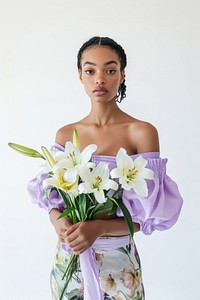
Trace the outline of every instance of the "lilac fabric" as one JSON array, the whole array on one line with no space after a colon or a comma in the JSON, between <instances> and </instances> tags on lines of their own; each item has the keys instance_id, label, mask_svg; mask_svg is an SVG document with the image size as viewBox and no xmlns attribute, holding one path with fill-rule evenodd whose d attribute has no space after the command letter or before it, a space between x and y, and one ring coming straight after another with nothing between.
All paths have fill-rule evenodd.
<instances>
[{"instance_id":1,"label":"lilac fabric","mask_svg":"<svg viewBox=\"0 0 200 300\"><path fill-rule=\"evenodd\" d=\"M176 184L166 173L166 167L167 159L160 158L159 152L147 152L130 156L134 159L140 155L148 161L147 167L153 170L154 174L154 180L147 180L148 191L148 195L146 198L142 198L136 195L133 189L129 191L124 190L122 195L123 201L130 213L133 221L139 223L141 231L145 234L150 234L155 230L167 230L175 224L179 216L183 202L183 201ZM50 212L52 208L57 208L62 212L66 206L60 196L55 192L51 193L47 199L47 193L42 186L42 182L48 175L41 175L28 182L28 190L32 198L33 202ZM94 155L92 159L94 163L97 163L103 161L108 163L110 170L116 167L116 160L115 156ZM64 151L64 147L55 143L51 148L51 152ZM118 209L117 214L119 217L123 216L122 212Z\"/></svg>"},{"instance_id":2,"label":"lilac fabric","mask_svg":"<svg viewBox=\"0 0 200 300\"><path fill-rule=\"evenodd\" d=\"M79 255L80 259L80 265L82 273L82 275L84 279L84 299L87 300L102 300L104 299L100 285L99 278L99 271L96 262L94 249L115 249L120 247L124 247L130 243L130 237L128 236L122 236L124 237L108 238L99 238L94 242L92 246L85 251ZM66 244L62 244L63 249L70 254L71 250Z\"/></svg>"}]
</instances>

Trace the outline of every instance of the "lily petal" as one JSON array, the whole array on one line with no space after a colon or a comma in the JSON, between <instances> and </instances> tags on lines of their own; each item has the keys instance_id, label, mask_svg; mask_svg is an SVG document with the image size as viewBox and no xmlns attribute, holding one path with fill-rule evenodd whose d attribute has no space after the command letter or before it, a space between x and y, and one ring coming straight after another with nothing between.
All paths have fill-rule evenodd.
<instances>
[{"instance_id":1,"label":"lily petal","mask_svg":"<svg viewBox=\"0 0 200 300\"><path fill-rule=\"evenodd\" d=\"M93 178L100 177L102 180L102 184L104 184L109 178L109 171L108 164L104 162L99 162L99 163L96 167L92 172L93 176Z\"/></svg>"},{"instance_id":2,"label":"lily petal","mask_svg":"<svg viewBox=\"0 0 200 300\"><path fill-rule=\"evenodd\" d=\"M82 162L83 164L88 162L91 158L93 152L94 153L97 149L97 145L93 144L89 145L83 150L81 154L82 158Z\"/></svg>"},{"instance_id":3,"label":"lily petal","mask_svg":"<svg viewBox=\"0 0 200 300\"><path fill-rule=\"evenodd\" d=\"M94 190L94 195L96 200L98 203L102 203L106 202L106 200L103 190L96 190L95 192Z\"/></svg>"},{"instance_id":4,"label":"lily petal","mask_svg":"<svg viewBox=\"0 0 200 300\"><path fill-rule=\"evenodd\" d=\"M118 168L113 168L115 169L111 170L110 174L112 178L118 178L122 176L123 176L122 171L122 170Z\"/></svg>"},{"instance_id":5,"label":"lily petal","mask_svg":"<svg viewBox=\"0 0 200 300\"><path fill-rule=\"evenodd\" d=\"M138 169L139 170L145 168L145 166L146 166L148 161L145 159L140 155L141 156L139 156L134 160L134 164L137 170Z\"/></svg>"},{"instance_id":6,"label":"lily petal","mask_svg":"<svg viewBox=\"0 0 200 300\"><path fill-rule=\"evenodd\" d=\"M88 182L86 183L90 183L92 182L92 178L90 170L87 166L83 165L78 165L76 168L77 171L79 175L82 179L82 180Z\"/></svg>"},{"instance_id":7,"label":"lily petal","mask_svg":"<svg viewBox=\"0 0 200 300\"><path fill-rule=\"evenodd\" d=\"M58 186L58 180L56 178L52 177L50 178L46 178L48 179L43 180L43 185L44 187L51 186Z\"/></svg>"},{"instance_id":8,"label":"lily petal","mask_svg":"<svg viewBox=\"0 0 200 300\"><path fill-rule=\"evenodd\" d=\"M54 156L56 161L60 161L67 158L66 157L66 156L64 152L63 151L60 151L56 152Z\"/></svg>"},{"instance_id":9,"label":"lily petal","mask_svg":"<svg viewBox=\"0 0 200 300\"><path fill-rule=\"evenodd\" d=\"M154 173L151 169L145 168L139 173L142 173L138 175L146 179L149 179L153 180L154 178Z\"/></svg>"},{"instance_id":10,"label":"lily petal","mask_svg":"<svg viewBox=\"0 0 200 300\"><path fill-rule=\"evenodd\" d=\"M107 190L112 189L113 190L117 190L118 189L118 185L117 182L116 182L113 180L109 179L107 183L105 185L105 189Z\"/></svg>"},{"instance_id":11,"label":"lily petal","mask_svg":"<svg viewBox=\"0 0 200 300\"><path fill-rule=\"evenodd\" d=\"M132 183L127 183L127 181L125 177L120 177L119 180L120 185L121 184L123 189L128 190L130 190L132 187Z\"/></svg>"},{"instance_id":12,"label":"lily petal","mask_svg":"<svg viewBox=\"0 0 200 300\"><path fill-rule=\"evenodd\" d=\"M94 164L96 163L90 162L87 163L87 168L92 169L94 169L96 165Z\"/></svg>"},{"instance_id":13,"label":"lily petal","mask_svg":"<svg viewBox=\"0 0 200 300\"><path fill-rule=\"evenodd\" d=\"M116 158L117 166L119 169L123 169L127 170L128 167L129 169L132 164L132 159L126 154L126 150L124 148L120 148L117 154Z\"/></svg>"},{"instance_id":14,"label":"lily petal","mask_svg":"<svg viewBox=\"0 0 200 300\"><path fill-rule=\"evenodd\" d=\"M61 159L63 160L59 161L54 165L53 170L53 171L61 169L64 169L65 170L69 168L73 168L74 167L73 162L69 159Z\"/></svg>"},{"instance_id":15,"label":"lily petal","mask_svg":"<svg viewBox=\"0 0 200 300\"><path fill-rule=\"evenodd\" d=\"M136 181L134 182L132 186L136 194L141 197L147 197L148 193L148 191L146 181L141 179L142 180Z\"/></svg>"},{"instance_id":16,"label":"lily petal","mask_svg":"<svg viewBox=\"0 0 200 300\"><path fill-rule=\"evenodd\" d=\"M64 179L69 182L75 182L77 179L77 172L75 168L70 168L72 169L67 169L67 171L65 171L64 175Z\"/></svg>"},{"instance_id":17,"label":"lily petal","mask_svg":"<svg viewBox=\"0 0 200 300\"><path fill-rule=\"evenodd\" d=\"M79 192L80 194L84 193L84 194L88 193L92 193L93 192L93 188L92 190L88 184L84 182L85 183L80 183L78 187Z\"/></svg>"},{"instance_id":18,"label":"lily petal","mask_svg":"<svg viewBox=\"0 0 200 300\"><path fill-rule=\"evenodd\" d=\"M79 149L74 146L71 142L67 141L65 145L65 153L66 157L71 159L74 160L74 165L77 164L79 164L81 161L81 153Z\"/></svg>"},{"instance_id":19,"label":"lily petal","mask_svg":"<svg viewBox=\"0 0 200 300\"><path fill-rule=\"evenodd\" d=\"M116 158L117 169L118 168L121 170L123 167L123 154L126 153L125 149L122 148L121 147L117 153Z\"/></svg>"}]
</instances>

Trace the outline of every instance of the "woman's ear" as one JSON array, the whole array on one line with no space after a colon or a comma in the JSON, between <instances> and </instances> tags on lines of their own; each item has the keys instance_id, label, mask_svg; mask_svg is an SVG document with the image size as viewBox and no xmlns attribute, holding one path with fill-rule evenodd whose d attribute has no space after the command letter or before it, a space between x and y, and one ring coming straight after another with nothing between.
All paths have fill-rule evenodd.
<instances>
[{"instance_id":1,"label":"woman's ear","mask_svg":"<svg viewBox=\"0 0 200 300\"><path fill-rule=\"evenodd\" d=\"M79 76L79 78L82 84L82 70L80 69L78 70Z\"/></svg>"},{"instance_id":2,"label":"woman's ear","mask_svg":"<svg viewBox=\"0 0 200 300\"><path fill-rule=\"evenodd\" d=\"M125 70L122 70L121 73L121 77L120 84L122 84L124 82L125 78Z\"/></svg>"}]
</instances>

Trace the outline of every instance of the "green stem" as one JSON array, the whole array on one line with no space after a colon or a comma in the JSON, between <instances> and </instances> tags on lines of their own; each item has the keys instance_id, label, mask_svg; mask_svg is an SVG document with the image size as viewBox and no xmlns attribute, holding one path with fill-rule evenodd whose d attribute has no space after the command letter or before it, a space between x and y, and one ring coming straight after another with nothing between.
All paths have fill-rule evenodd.
<instances>
[{"instance_id":1,"label":"green stem","mask_svg":"<svg viewBox=\"0 0 200 300\"><path fill-rule=\"evenodd\" d=\"M62 278L63 281L66 276L66 281L63 288L62 292L59 298L59 300L63 300L62 299L66 290L74 272L77 268L77 259L78 259L77 255L73 254L70 259L69 265L67 267Z\"/></svg>"},{"instance_id":2,"label":"green stem","mask_svg":"<svg viewBox=\"0 0 200 300\"><path fill-rule=\"evenodd\" d=\"M75 211L74 210L71 212L72 222L73 224L77 223L77 219ZM71 207L75 207L75 210L76 208L73 203L73 199L72 201L70 194L69 196L69 200Z\"/></svg>"},{"instance_id":3,"label":"green stem","mask_svg":"<svg viewBox=\"0 0 200 300\"><path fill-rule=\"evenodd\" d=\"M121 189L121 186L123 185L119 184L118 188L114 193L111 198L113 198L118 194Z\"/></svg>"},{"instance_id":4,"label":"green stem","mask_svg":"<svg viewBox=\"0 0 200 300\"><path fill-rule=\"evenodd\" d=\"M73 263L75 259L75 255L73 254L70 259L70 261L62 277L62 281L64 279L68 271L71 267L71 266Z\"/></svg>"},{"instance_id":5,"label":"green stem","mask_svg":"<svg viewBox=\"0 0 200 300\"><path fill-rule=\"evenodd\" d=\"M120 291L120 293L127 299L125 300L129 300L125 294L124 292Z\"/></svg>"},{"instance_id":6,"label":"green stem","mask_svg":"<svg viewBox=\"0 0 200 300\"><path fill-rule=\"evenodd\" d=\"M112 197L109 198L121 209L121 210L124 216L124 218L127 224L131 237L133 238L134 232L134 227L132 219L130 213L124 204L121 198L117 199L117 200Z\"/></svg>"}]
</instances>

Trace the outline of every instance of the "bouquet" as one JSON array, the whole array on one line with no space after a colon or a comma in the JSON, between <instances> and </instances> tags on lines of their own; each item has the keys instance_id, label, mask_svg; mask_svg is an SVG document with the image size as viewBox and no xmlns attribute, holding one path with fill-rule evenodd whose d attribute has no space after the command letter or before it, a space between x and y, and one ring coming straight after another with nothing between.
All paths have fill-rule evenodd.
<instances>
[{"instance_id":1,"label":"bouquet","mask_svg":"<svg viewBox=\"0 0 200 300\"><path fill-rule=\"evenodd\" d=\"M15 150L25 155L46 160L46 163L40 173L48 173L49 177L42 182L44 187L50 194L54 189L60 194L67 208L60 214L59 218L66 217L70 218L72 223L74 224L80 221L93 220L95 216L100 213L105 212L112 214L116 212L118 208L122 211L131 236L133 239L134 231L133 222L130 214L122 200L122 189L128 190L133 189L138 196L145 197L149 194L145 179L153 180L153 171L146 167L147 161L142 156L138 156L134 161L126 152L124 148L120 148L116 156L116 168L110 171L107 163L103 162L96 164L91 161L92 155L98 148L95 144L88 145L81 153L77 130L73 131L73 143L68 141L65 145L65 151L58 151L53 155L45 146L41 146L42 154L35 150L18 144L9 143L9 146ZM69 264L63 276L66 281L59 300L61 300L76 268L78 263L77 256L72 253Z\"/></svg>"}]
</instances>

